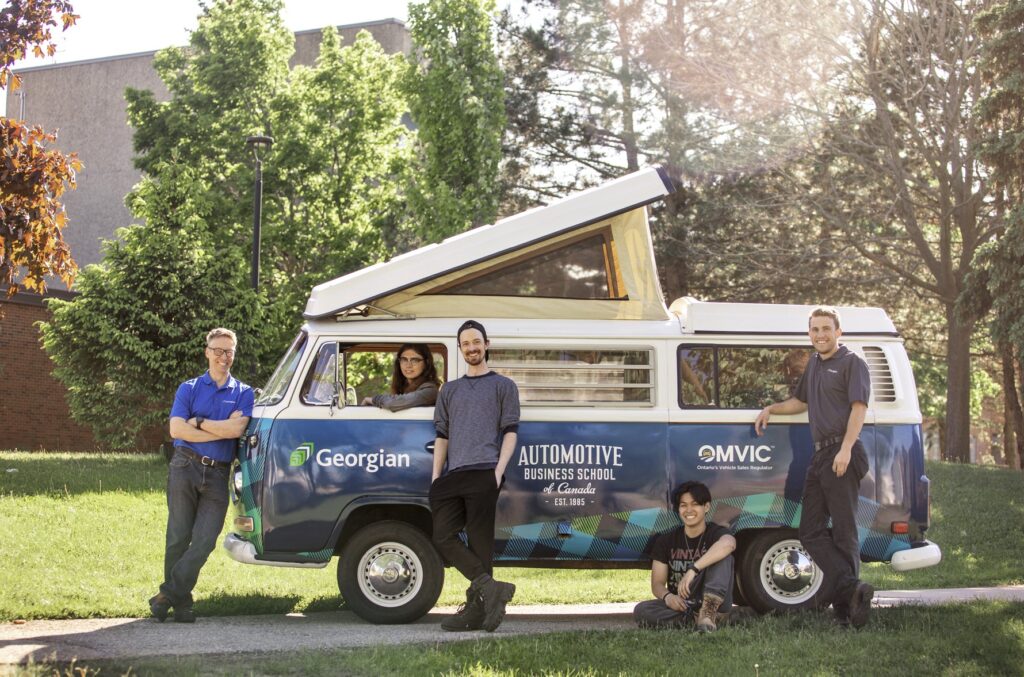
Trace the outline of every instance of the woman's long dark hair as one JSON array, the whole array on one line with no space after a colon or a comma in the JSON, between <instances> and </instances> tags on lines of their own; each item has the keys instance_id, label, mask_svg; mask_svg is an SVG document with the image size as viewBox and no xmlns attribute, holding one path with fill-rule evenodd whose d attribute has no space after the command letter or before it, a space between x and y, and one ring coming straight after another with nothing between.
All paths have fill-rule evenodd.
<instances>
[{"instance_id":1,"label":"woman's long dark hair","mask_svg":"<svg viewBox=\"0 0 1024 677\"><path fill-rule=\"evenodd\" d=\"M425 382L432 382L436 385L440 386L433 357L427 344L408 343L402 345L395 354L391 384L391 394L397 395L404 394L409 384L401 369L400 359L403 352L412 349L424 360L424 370L419 379L421 384Z\"/></svg>"}]
</instances>

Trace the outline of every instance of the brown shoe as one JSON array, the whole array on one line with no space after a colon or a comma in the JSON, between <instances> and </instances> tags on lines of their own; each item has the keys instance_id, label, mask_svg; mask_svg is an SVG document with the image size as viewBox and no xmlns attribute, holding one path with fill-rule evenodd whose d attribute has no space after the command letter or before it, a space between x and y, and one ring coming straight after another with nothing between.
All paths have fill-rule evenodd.
<instances>
[{"instance_id":1,"label":"brown shoe","mask_svg":"<svg viewBox=\"0 0 1024 677\"><path fill-rule=\"evenodd\" d=\"M714 632L717 628L716 622L718 615L718 609L724 602L723 598L712 593L704 593L703 602L698 614L696 622L696 627L699 632Z\"/></svg>"},{"instance_id":2,"label":"brown shoe","mask_svg":"<svg viewBox=\"0 0 1024 677\"><path fill-rule=\"evenodd\" d=\"M871 610L871 604L875 590L870 584L859 580L849 601L849 614L850 624L855 628L860 628L867 624Z\"/></svg>"},{"instance_id":3,"label":"brown shoe","mask_svg":"<svg viewBox=\"0 0 1024 677\"><path fill-rule=\"evenodd\" d=\"M161 593L159 593L148 600L152 616L160 622L164 622L168 616L172 605L170 599Z\"/></svg>"}]
</instances>

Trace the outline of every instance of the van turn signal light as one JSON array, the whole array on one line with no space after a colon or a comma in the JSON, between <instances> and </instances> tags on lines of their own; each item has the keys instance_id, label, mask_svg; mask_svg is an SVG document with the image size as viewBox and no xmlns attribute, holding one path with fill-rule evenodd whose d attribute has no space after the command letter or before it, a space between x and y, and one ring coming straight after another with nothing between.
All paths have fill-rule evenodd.
<instances>
[{"instance_id":1,"label":"van turn signal light","mask_svg":"<svg viewBox=\"0 0 1024 677\"><path fill-rule=\"evenodd\" d=\"M904 535L909 533L909 526L908 522L900 521L895 521L891 523L891 533L899 535Z\"/></svg>"},{"instance_id":2,"label":"van turn signal light","mask_svg":"<svg viewBox=\"0 0 1024 677\"><path fill-rule=\"evenodd\" d=\"M253 532L254 528L253 517L245 517L239 516L234 518L234 527L240 531L245 532Z\"/></svg>"}]
</instances>

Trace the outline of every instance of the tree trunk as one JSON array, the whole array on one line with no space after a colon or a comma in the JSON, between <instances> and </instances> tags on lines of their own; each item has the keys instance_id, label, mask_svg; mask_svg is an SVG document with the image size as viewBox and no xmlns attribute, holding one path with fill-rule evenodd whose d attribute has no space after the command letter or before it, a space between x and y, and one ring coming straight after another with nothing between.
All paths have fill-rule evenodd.
<instances>
[{"instance_id":1,"label":"tree trunk","mask_svg":"<svg viewBox=\"0 0 1024 677\"><path fill-rule=\"evenodd\" d=\"M948 336L947 362L946 444L943 449L943 459L966 463L970 463L970 392L971 380L970 357L970 340L973 323L966 323L957 317L954 304L950 303L947 307Z\"/></svg>"},{"instance_id":2,"label":"tree trunk","mask_svg":"<svg viewBox=\"0 0 1024 677\"><path fill-rule=\"evenodd\" d=\"M1016 371L1013 346L1010 342L1000 342L999 349L1002 362L1002 383L1004 399L1004 457L1008 466L1016 470L1021 470L1021 447L1024 443L1024 413L1021 408L1016 382Z\"/></svg>"}]
</instances>

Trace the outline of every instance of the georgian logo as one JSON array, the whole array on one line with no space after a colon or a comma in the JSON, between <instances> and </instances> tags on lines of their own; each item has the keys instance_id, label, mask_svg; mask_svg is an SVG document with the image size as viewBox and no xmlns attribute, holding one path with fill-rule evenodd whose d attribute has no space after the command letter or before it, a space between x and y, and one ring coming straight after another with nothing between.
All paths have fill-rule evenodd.
<instances>
[{"instance_id":1,"label":"georgian logo","mask_svg":"<svg viewBox=\"0 0 1024 677\"><path fill-rule=\"evenodd\" d=\"M313 442L305 442L289 454L289 467L300 467L305 465L310 458L314 458L316 465L327 468L333 467L340 468L357 468L369 473L375 473L384 468L408 468L411 464L411 456L407 453L400 453L390 452L383 449L373 452L335 452L328 448L316 450Z\"/></svg>"},{"instance_id":2,"label":"georgian logo","mask_svg":"<svg viewBox=\"0 0 1024 677\"><path fill-rule=\"evenodd\" d=\"M290 455L289 464L290 467L296 467L304 465L312 455L314 450L314 445L310 442L306 442L295 449Z\"/></svg>"}]
</instances>

